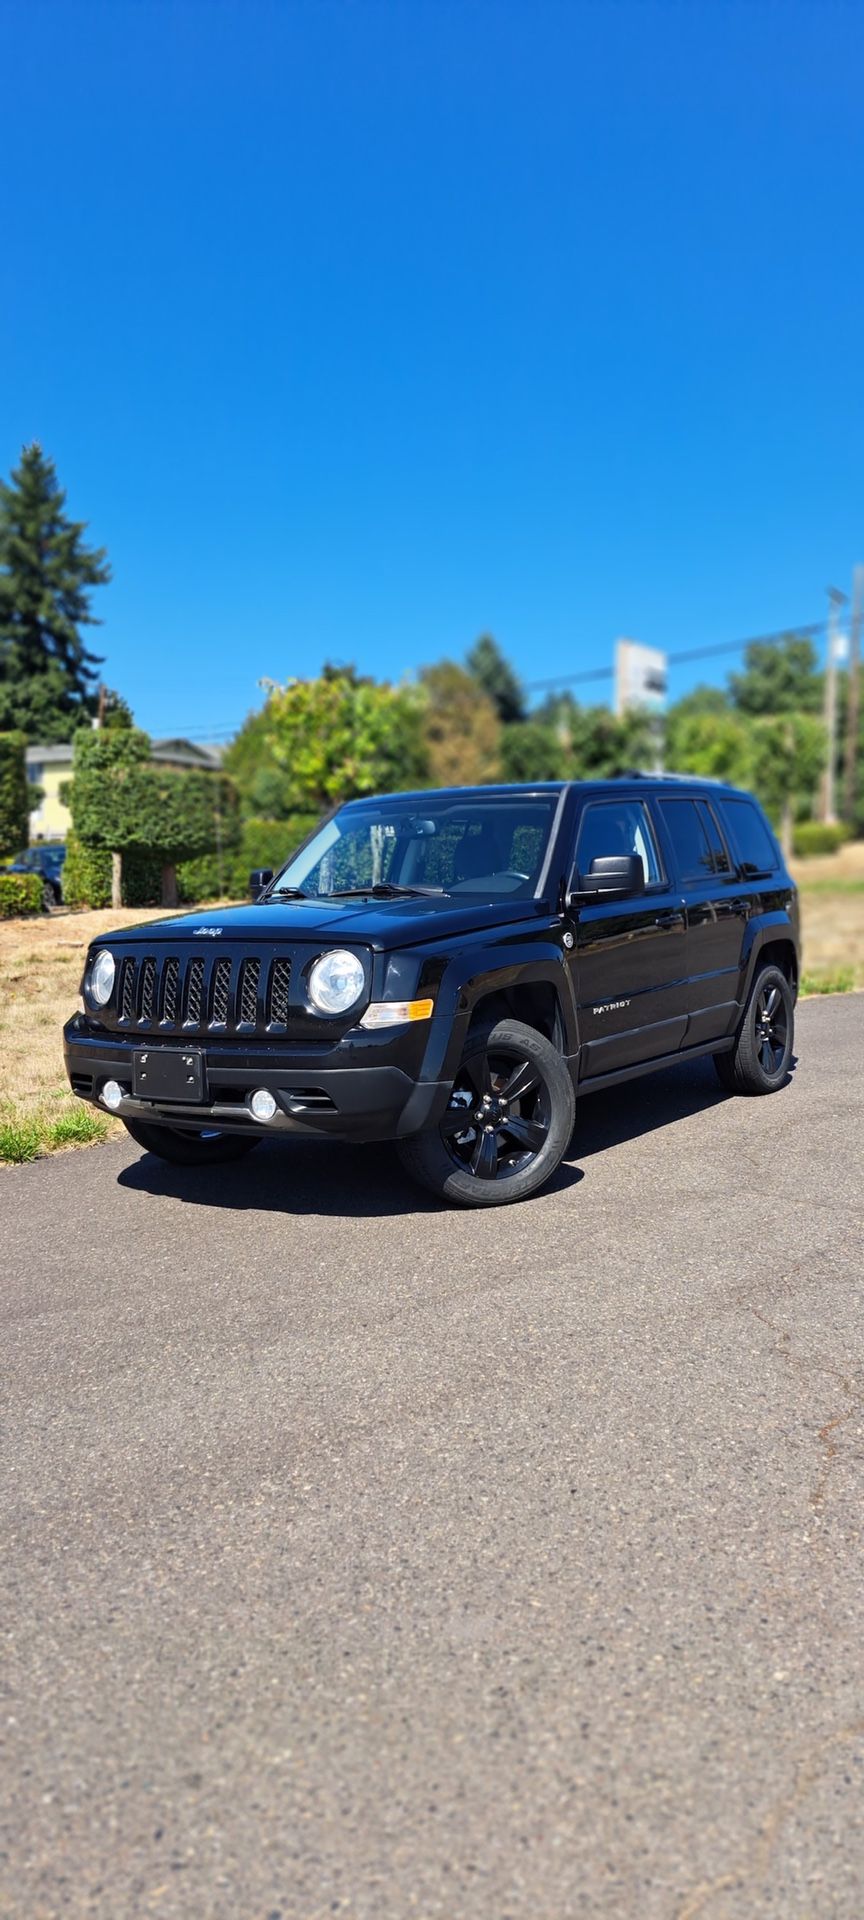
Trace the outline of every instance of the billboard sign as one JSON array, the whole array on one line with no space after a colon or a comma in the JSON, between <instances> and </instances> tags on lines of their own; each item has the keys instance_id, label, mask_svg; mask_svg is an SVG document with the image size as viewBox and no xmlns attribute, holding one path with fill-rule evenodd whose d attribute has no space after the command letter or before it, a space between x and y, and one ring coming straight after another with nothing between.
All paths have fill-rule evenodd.
<instances>
[{"instance_id":1,"label":"billboard sign","mask_svg":"<svg viewBox=\"0 0 864 1920\"><path fill-rule=\"evenodd\" d=\"M635 641L623 638L616 642L615 681L616 692L615 709L618 718L633 708L659 712L663 708L666 698L668 677L668 660L665 652L647 647Z\"/></svg>"}]
</instances>

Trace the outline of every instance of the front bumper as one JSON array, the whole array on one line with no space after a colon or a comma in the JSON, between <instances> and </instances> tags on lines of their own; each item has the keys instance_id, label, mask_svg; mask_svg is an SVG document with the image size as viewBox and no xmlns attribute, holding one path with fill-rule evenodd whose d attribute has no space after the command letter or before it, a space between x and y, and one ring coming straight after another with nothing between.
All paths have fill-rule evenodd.
<instances>
[{"instance_id":1,"label":"front bumper","mask_svg":"<svg viewBox=\"0 0 864 1920\"><path fill-rule=\"evenodd\" d=\"M290 1134L326 1136L342 1140L373 1141L404 1137L436 1124L447 1105L450 1082L419 1079L391 1060L376 1059L385 1049L381 1046L363 1046L364 1062L336 1047L321 1051L281 1044L200 1045L205 1057L206 1100L192 1104L138 1100L131 1094L133 1050L158 1045L149 1034L132 1041L126 1035L94 1034L83 1017L76 1014L64 1029L64 1056L73 1093L101 1107L101 1088L109 1078L130 1089L117 1111L120 1116L197 1130L207 1125L243 1135ZM258 1088L268 1089L278 1105L272 1121L255 1121L245 1101ZM175 1051L180 1043L175 1036L170 1044Z\"/></svg>"}]
</instances>

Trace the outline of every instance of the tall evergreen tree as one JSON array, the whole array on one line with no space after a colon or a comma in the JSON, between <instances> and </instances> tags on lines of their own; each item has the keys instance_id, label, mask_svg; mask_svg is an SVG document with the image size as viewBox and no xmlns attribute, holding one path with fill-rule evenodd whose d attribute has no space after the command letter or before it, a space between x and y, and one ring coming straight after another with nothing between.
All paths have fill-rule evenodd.
<instances>
[{"instance_id":1,"label":"tall evergreen tree","mask_svg":"<svg viewBox=\"0 0 864 1920\"><path fill-rule=\"evenodd\" d=\"M90 612L90 589L111 579L104 551L84 544L85 523L74 522L64 513L66 497L57 480L55 467L36 442L23 450L20 465L13 471L10 484L0 483L0 729L20 729L32 743L64 741L95 711L95 681L100 659L85 648L80 629L97 623Z\"/></svg>"},{"instance_id":2,"label":"tall evergreen tree","mask_svg":"<svg viewBox=\"0 0 864 1920\"><path fill-rule=\"evenodd\" d=\"M506 725L524 720L526 713L525 693L510 663L492 636L483 634L467 654L466 664L467 670L496 708L502 724Z\"/></svg>"}]
</instances>

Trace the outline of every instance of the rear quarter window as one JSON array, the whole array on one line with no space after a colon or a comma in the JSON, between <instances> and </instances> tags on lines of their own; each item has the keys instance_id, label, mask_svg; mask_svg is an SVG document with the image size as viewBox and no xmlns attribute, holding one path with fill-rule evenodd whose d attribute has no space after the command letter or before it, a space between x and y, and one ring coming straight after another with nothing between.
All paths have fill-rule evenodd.
<instances>
[{"instance_id":1,"label":"rear quarter window","mask_svg":"<svg viewBox=\"0 0 864 1920\"><path fill-rule=\"evenodd\" d=\"M731 840L734 851L742 868L756 873L776 871L779 861L777 846L761 813L753 801L725 799L719 802L719 809L723 823Z\"/></svg>"}]
</instances>

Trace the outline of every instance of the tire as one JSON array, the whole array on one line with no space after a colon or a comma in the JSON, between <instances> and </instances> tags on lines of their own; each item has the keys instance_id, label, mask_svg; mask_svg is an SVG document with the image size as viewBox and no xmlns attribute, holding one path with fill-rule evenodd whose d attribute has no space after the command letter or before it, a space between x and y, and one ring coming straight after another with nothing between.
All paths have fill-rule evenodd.
<instances>
[{"instance_id":1,"label":"tire","mask_svg":"<svg viewBox=\"0 0 864 1920\"><path fill-rule=\"evenodd\" d=\"M216 1130L203 1130L198 1133L185 1132L167 1125L123 1118L123 1123L131 1137L143 1148L171 1164L190 1166L227 1163L244 1157L261 1143L258 1138L233 1135Z\"/></svg>"},{"instance_id":2,"label":"tire","mask_svg":"<svg viewBox=\"0 0 864 1920\"><path fill-rule=\"evenodd\" d=\"M777 1091L787 1080L794 1039L794 1006L792 992L785 974L776 966L769 965L762 968L755 978L739 1029L734 1049L714 1056L714 1065L720 1082L728 1091L745 1095L763 1095Z\"/></svg>"},{"instance_id":3,"label":"tire","mask_svg":"<svg viewBox=\"0 0 864 1920\"><path fill-rule=\"evenodd\" d=\"M555 1172L569 1145L575 1118L575 1095L568 1067L555 1047L534 1029L507 1018L489 1029L470 1035L444 1117L436 1127L397 1143L400 1161L408 1175L449 1203L466 1207L489 1207L517 1202L538 1190Z\"/></svg>"},{"instance_id":4,"label":"tire","mask_svg":"<svg viewBox=\"0 0 864 1920\"><path fill-rule=\"evenodd\" d=\"M48 912L55 908L58 903L56 894L53 886L49 879L43 882L42 897L43 911Z\"/></svg>"}]
</instances>

